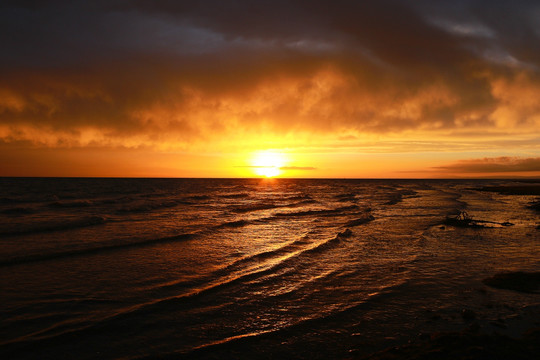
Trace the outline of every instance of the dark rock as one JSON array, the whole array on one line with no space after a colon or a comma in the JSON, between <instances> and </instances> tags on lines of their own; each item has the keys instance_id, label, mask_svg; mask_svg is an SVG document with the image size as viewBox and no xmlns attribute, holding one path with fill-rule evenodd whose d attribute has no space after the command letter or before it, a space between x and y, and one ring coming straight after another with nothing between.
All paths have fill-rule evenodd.
<instances>
[{"instance_id":1,"label":"dark rock","mask_svg":"<svg viewBox=\"0 0 540 360\"><path fill-rule=\"evenodd\" d=\"M540 351L540 329L533 329L525 334L522 339L516 339L506 336L497 334L489 335L468 332L435 334L427 341L423 341L416 343L412 343L398 347L392 347L377 353L360 358L360 359L381 360L401 360L405 359L414 360L431 360L478 359L501 360L513 359L514 360L524 360L537 358Z\"/></svg>"},{"instance_id":2,"label":"dark rock","mask_svg":"<svg viewBox=\"0 0 540 360\"><path fill-rule=\"evenodd\" d=\"M461 313L462 318L466 320L472 320L476 318L476 313L473 311L469 309L463 309Z\"/></svg>"},{"instance_id":3,"label":"dark rock","mask_svg":"<svg viewBox=\"0 0 540 360\"><path fill-rule=\"evenodd\" d=\"M477 333L479 332L481 328L479 324L477 322L473 322L463 331L466 333L471 333L469 334Z\"/></svg>"},{"instance_id":4,"label":"dark rock","mask_svg":"<svg viewBox=\"0 0 540 360\"><path fill-rule=\"evenodd\" d=\"M540 211L540 200L536 200L538 201L535 201L531 203L530 202L529 208L534 209L532 210Z\"/></svg>"},{"instance_id":5,"label":"dark rock","mask_svg":"<svg viewBox=\"0 0 540 360\"><path fill-rule=\"evenodd\" d=\"M502 273L499 273L489 278L484 279L483 283L489 286L496 288L512 290L527 293L539 293L540 287L540 272L529 273L525 272L506 272Z\"/></svg>"},{"instance_id":6,"label":"dark rock","mask_svg":"<svg viewBox=\"0 0 540 360\"><path fill-rule=\"evenodd\" d=\"M523 316L520 314L516 313L516 314L509 315L507 318L507 319L512 320L516 320L523 319Z\"/></svg>"},{"instance_id":7,"label":"dark rock","mask_svg":"<svg viewBox=\"0 0 540 360\"><path fill-rule=\"evenodd\" d=\"M493 303L489 302L484 302L486 303L481 304L485 307L489 309L492 309L494 307Z\"/></svg>"},{"instance_id":8,"label":"dark rock","mask_svg":"<svg viewBox=\"0 0 540 360\"><path fill-rule=\"evenodd\" d=\"M496 321L491 321L490 324L494 326L502 329L506 329L507 327L507 326L504 322Z\"/></svg>"},{"instance_id":9,"label":"dark rock","mask_svg":"<svg viewBox=\"0 0 540 360\"><path fill-rule=\"evenodd\" d=\"M374 220L375 218L370 214L369 214L364 215L364 216L354 220L349 221L346 225L352 227L362 225L369 222Z\"/></svg>"},{"instance_id":10,"label":"dark rock","mask_svg":"<svg viewBox=\"0 0 540 360\"><path fill-rule=\"evenodd\" d=\"M340 232L338 233L338 237L342 237L345 238L349 237L353 235L353 232L349 229L348 228L342 232Z\"/></svg>"},{"instance_id":11,"label":"dark rock","mask_svg":"<svg viewBox=\"0 0 540 360\"><path fill-rule=\"evenodd\" d=\"M447 216L445 220L445 224L456 227L461 227L482 228L486 227L482 223L483 221L476 220L465 211L460 211L458 215L452 216Z\"/></svg>"}]
</instances>

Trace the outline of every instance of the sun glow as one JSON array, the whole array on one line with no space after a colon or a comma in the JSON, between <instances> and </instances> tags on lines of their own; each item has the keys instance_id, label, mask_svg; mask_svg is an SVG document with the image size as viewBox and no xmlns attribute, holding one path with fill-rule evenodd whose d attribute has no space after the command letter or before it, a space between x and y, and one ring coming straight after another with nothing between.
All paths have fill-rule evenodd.
<instances>
[{"instance_id":1,"label":"sun glow","mask_svg":"<svg viewBox=\"0 0 540 360\"><path fill-rule=\"evenodd\" d=\"M251 161L251 165L258 176L275 177L281 174L282 170L281 168L286 164L286 158L284 154L271 150L270 150L256 152Z\"/></svg>"}]
</instances>

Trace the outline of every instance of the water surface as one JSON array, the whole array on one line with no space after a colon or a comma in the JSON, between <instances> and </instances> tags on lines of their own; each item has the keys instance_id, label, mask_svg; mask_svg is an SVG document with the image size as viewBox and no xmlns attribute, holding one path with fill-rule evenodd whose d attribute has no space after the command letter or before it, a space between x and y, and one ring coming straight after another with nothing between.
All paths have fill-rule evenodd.
<instances>
[{"instance_id":1,"label":"water surface","mask_svg":"<svg viewBox=\"0 0 540 360\"><path fill-rule=\"evenodd\" d=\"M508 181L407 180L109 179L74 179L4 178L0 180L0 287L1 291L0 354L12 358L169 358L249 358L256 357L339 358L364 355L389 345L401 344L421 333L461 329L468 324L460 315L464 308L474 310L483 330L489 332L493 323L513 309L537 303L538 297L485 287L480 280L501 271L539 271L540 263L539 215L527 206L536 196L506 195L475 190L482 186L514 184ZM445 218L462 210L482 220L516 224L477 229L441 225Z\"/></svg>"}]
</instances>

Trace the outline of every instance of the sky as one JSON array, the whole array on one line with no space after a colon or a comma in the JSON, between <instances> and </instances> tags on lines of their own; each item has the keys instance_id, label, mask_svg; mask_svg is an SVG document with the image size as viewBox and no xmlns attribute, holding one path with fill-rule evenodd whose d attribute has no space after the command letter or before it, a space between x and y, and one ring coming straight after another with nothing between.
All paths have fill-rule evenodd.
<instances>
[{"instance_id":1,"label":"sky","mask_svg":"<svg viewBox=\"0 0 540 360\"><path fill-rule=\"evenodd\" d=\"M17 1L0 2L0 176L226 177L270 176L324 178L540 177L540 2L521 0L425 0L329 1L307 0L95 1Z\"/></svg>"}]
</instances>

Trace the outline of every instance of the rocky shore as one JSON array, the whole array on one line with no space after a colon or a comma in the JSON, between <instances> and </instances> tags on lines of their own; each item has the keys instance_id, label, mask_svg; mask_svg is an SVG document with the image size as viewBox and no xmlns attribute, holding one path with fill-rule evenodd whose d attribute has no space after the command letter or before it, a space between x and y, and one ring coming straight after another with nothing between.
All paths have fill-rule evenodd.
<instances>
[{"instance_id":1,"label":"rocky shore","mask_svg":"<svg viewBox=\"0 0 540 360\"><path fill-rule=\"evenodd\" d=\"M442 332L430 334L422 334L404 345L388 348L379 352L354 359L371 360L440 360L473 359L500 360L515 359L522 360L537 359L540 353L540 296L539 304L519 309L514 309L514 314L490 324L500 328L500 331L487 331L487 327L476 319L476 312L465 308L461 315L468 325L461 332ZM485 279L483 283L489 287L531 294L540 294L540 272L529 273L525 272L504 272Z\"/></svg>"},{"instance_id":2,"label":"rocky shore","mask_svg":"<svg viewBox=\"0 0 540 360\"><path fill-rule=\"evenodd\" d=\"M426 340L412 343L399 347L393 347L362 359L377 360L396 360L400 359L419 360L446 360L467 359L506 360L510 359L517 360L525 360L536 359L540 353L540 328L536 328L529 331L522 337L518 339L496 333L488 335L477 333L474 328L457 333L447 333L433 334Z\"/></svg>"}]
</instances>

